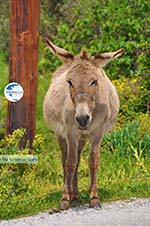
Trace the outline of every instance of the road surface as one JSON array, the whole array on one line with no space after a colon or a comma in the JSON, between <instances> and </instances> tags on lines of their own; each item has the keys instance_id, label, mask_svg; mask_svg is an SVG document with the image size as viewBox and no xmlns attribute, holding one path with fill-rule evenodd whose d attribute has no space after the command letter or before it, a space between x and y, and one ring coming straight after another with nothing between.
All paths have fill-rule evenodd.
<instances>
[{"instance_id":1,"label":"road surface","mask_svg":"<svg viewBox=\"0 0 150 226\"><path fill-rule=\"evenodd\" d=\"M124 201L117 201L110 203L103 204L101 209L89 209L87 205L79 207L71 208L68 210L62 212L51 214L48 212L40 213L34 216L27 217L0 222L0 226L150 226L150 199L141 199L134 198Z\"/></svg>"}]
</instances>

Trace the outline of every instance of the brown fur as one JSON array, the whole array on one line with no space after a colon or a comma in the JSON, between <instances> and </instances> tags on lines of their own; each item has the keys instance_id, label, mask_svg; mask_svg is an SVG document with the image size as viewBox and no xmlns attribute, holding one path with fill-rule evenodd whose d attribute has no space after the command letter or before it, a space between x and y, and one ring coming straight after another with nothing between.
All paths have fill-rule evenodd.
<instances>
[{"instance_id":1,"label":"brown fur","mask_svg":"<svg viewBox=\"0 0 150 226\"><path fill-rule=\"evenodd\" d=\"M62 163L64 171L64 189L60 207L61 209L65 209L69 207L72 200L78 199L77 172L80 160L80 154L88 139L91 145L89 157L89 164L91 181L90 186L90 207L100 206L96 181L96 175L99 163L99 149L101 140L105 133L113 126L119 110L119 103L118 96L114 87L102 68L108 62L122 54L123 49L109 53L99 54L94 57L92 56L88 56L86 51L82 50L81 54L77 56L74 56L66 51L56 46L47 39L47 42L53 53L57 55L65 64L62 66L54 73L51 84L44 100L43 110L45 119L50 128L53 130L57 137L62 153Z\"/></svg>"}]
</instances>

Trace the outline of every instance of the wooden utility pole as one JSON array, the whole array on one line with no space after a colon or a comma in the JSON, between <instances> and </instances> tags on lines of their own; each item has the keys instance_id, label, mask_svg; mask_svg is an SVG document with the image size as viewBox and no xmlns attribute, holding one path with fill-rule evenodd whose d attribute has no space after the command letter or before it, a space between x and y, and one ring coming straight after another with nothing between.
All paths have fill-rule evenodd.
<instances>
[{"instance_id":1,"label":"wooden utility pole","mask_svg":"<svg viewBox=\"0 0 150 226\"><path fill-rule=\"evenodd\" d=\"M36 106L37 84L37 77L38 71L37 67L38 61L38 51L39 29L40 5L40 0L10 0L10 52L9 75L9 82L17 82L22 86L24 90L24 94L21 100L15 103L11 102L8 102L7 121L6 130L6 134L12 133L15 129L22 128L26 128L27 133L22 142L20 147L23 147L28 139L30 142L30 146L32 146L32 142L34 138L35 133L36 117Z\"/></svg>"}]
</instances>

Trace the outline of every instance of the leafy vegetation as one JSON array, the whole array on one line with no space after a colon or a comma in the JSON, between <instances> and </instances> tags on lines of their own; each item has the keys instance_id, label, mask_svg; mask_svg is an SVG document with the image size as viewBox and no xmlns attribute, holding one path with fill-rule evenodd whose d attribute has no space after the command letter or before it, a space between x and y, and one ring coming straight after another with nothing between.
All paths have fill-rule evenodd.
<instances>
[{"instance_id":1,"label":"leafy vegetation","mask_svg":"<svg viewBox=\"0 0 150 226\"><path fill-rule=\"evenodd\" d=\"M121 74L129 77L144 74L144 71L149 70L150 60L148 59L149 47L149 42L148 38L150 34L150 20L148 13L150 9L150 5L146 0L128 1L126 0L119 2L115 0L111 1L87 0L72 1L66 0L63 4L57 3L57 15L53 8L49 6L49 2L42 1L42 9L46 4L47 8L45 12L46 16L42 17L41 24L41 28L42 36L49 36L57 44L77 54L85 46L91 54L106 51L110 51L124 47L126 51L123 58L122 57L116 61L115 61L109 66L108 71L112 77L119 78ZM49 24L46 19L49 15ZM120 67L116 67L119 62ZM55 23L56 26L51 26Z\"/></svg>"},{"instance_id":2,"label":"leafy vegetation","mask_svg":"<svg viewBox=\"0 0 150 226\"><path fill-rule=\"evenodd\" d=\"M45 0L41 0L41 16L39 54L39 76L37 106L37 133L34 141L32 153L38 156L38 164L0 164L0 215L2 219L7 219L37 213L37 212L57 207L60 199L63 183L63 176L61 164L61 154L57 143L53 135L46 126L43 119L42 110L43 99L50 82L51 74L61 63L49 50L43 42L43 37L47 36L58 45L76 54L84 47L88 49L89 53L94 54L107 51L112 51L122 47L126 49L125 54L107 66L106 71L116 87L120 98L120 111L118 119L114 129L104 137L101 149L101 158L98 176L99 193L102 201L108 201L122 198L123 199L134 196L141 197L150 197L150 117L149 113L150 109L150 57L149 41L150 31L150 16L149 18L150 4L145 0L118 1L114 0L109 1L87 0L72 1L66 0L53 1ZM4 1L0 3L0 29L1 33L0 42L0 139L0 155L9 154L25 155L30 154L31 151L27 145L24 150L19 150L19 142L26 131L23 129L17 130L12 134L5 138L4 134L6 119L7 102L4 96L3 91L8 79L8 15L9 1ZM88 162L88 144L83 151L80 165L79 174L80 201L84 203L88 201L89 197L88 192L89 177Z\"/></svg>"},{"instance_id":3,"label":"leafy vegetation","mask_svg":"<svg viewBox=\"0 0 150 226\"><path fill-rule=\"evenodd\" d=\"M51 147L50 152L46 147L45 143L41 135L36 135L33 145L32 154L38 155L38 164L1 164L0 170L1 170L0 182L1 190L1 197L0 195L1 206L0 213L1 217L7 219L26 214L33 214L44 209L57 208L59 200L61 196L61 191L63 184L63 178L60 152L56 150L59 148L55 143L52 145L55 140L51 140ZM117 140L114 139L117 131L111 132L111 142L106 136L102 146L101 162L98 174L98 179L99 191L102 201L108 201L113 199L126 198L134 196L148 197L150 193L150 171L149 167L150 161L150 154L145 152L147 146L141 145L143 140L140 141L138 146L132 142L132 138L135 137L134 126L131 125L130 137L121 136L125 129L128 131L128 126L123 128L117 135ZM28 147L23 150L19 150L19 142L25 131L23 130L17 130L12 134L0 141L0 154L12 154L23 155L31 153ZM88 193L89 173L87 161L88 161L88 148L87 146L83 152L79 173L79 178L80 198L81 202L88 202ZM115 145L115 149L108 154L110 145L110 141L112 146ZM150 141L150 131L147 135ZM119 141L123 138L123 142Z\"/></svg>"}]
</instances>

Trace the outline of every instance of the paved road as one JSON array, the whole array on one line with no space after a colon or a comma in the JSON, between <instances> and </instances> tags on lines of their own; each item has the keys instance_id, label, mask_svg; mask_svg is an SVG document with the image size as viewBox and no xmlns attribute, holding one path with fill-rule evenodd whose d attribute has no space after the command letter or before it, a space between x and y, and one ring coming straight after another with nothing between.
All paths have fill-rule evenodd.
<instances>
[{"instance_id":1,"label":"paved road","mask_svg":"<svg viewBox=\"0 0 150 226\"><path fill-rule=\"evenodd\" d=\"M107 204L103 204L101 209L89 209L87 205L80 207L72 208L66 211L61 212L53 214L45 213L41 213L37 215L8 221L1 221L0 226L150 226L150 199L138 199L134 198L129 200L123 201L118 201Z\"/></svg>"}]
</instances>

